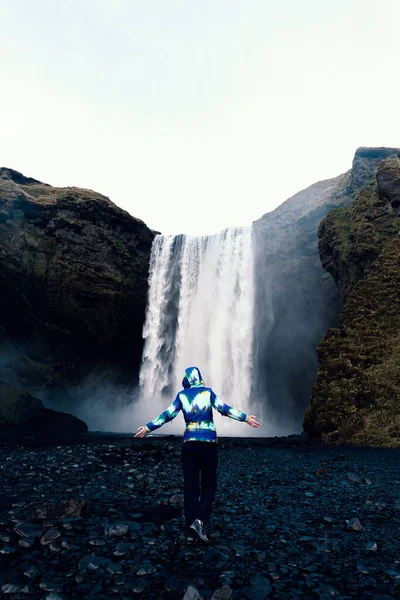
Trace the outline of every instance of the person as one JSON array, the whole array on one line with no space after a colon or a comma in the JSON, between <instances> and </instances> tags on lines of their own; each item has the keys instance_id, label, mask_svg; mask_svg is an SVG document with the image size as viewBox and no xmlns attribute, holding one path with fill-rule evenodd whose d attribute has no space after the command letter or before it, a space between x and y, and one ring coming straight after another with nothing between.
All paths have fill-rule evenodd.
<instances>
[{"instance_id":1,"label":"person","mask_svg":"<svg viewBox=\"0 0 400 600\"><path fill-rule=\"evenodd\" d=\"M253 427L261 426L255 416L246 414L222 402L211 388L206 387L202 378L200 370L196 367L190 367L185 370L182 383L183 389L179 392L171 405L155 419L143 426L139 427L135 437L142 438L176 417L182 409L186 425L181 454L184 477L184 511L187 536L187 541L190 542L197 538L208 544L208 538L205 527L209 522L212 507L217 487L217 467L218 463L217 446L217 437L212 408L216 409L221 415L229 417L238 421L242 421Z\"/></svg>"}]
</instances>

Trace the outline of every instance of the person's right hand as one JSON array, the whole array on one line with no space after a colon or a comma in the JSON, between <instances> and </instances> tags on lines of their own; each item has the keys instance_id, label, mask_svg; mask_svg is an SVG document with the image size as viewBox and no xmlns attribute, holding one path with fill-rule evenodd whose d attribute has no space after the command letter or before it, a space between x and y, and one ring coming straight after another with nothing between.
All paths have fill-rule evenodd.
<instances>
[{"instance_id":1,"label":"person's right hand","mask_svg":"<svg viewBox=\"0 0 400 600\"><path fill-rule=\"evenodd\" d=\"M256 420L256 416L252 415L248 415L246 421L249 425L253 427L258 427L262 425Z\"/></svg>"}]
</instances>

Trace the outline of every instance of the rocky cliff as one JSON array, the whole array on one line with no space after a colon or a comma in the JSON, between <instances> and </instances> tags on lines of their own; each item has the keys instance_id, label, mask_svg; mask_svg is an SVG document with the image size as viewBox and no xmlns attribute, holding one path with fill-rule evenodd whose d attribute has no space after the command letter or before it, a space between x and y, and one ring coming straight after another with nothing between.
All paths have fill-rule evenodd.
<instances>
[{"instance_id":1,"label":"rocky cliff","mask_svg":"<svg viewBox=\"0 0 400 600\"><path fill-rule=\"evenodd\" d=\"M29 391L56 390L77 382L93 369L128 380L135 376L141 354L141 334L145 311L149 257L154 234L145 224L114 205L108 198L89 190L74 188L54 188L7 168L1 168L0 176L0 377Z\"/></svg>"},{"instance_id":2,"label":"rocky cliff","mask_svg":"<svg viewBox=\"0 0 400 600\"><path fill-rule=\"evenodd\" d=\"M254 223L256 254L256 316L257 324L254 354L258 376L254 382L261 399L267 398L268 419L300 428L317 374L316 348L328 329L338 325L342 302L334 279L341 285L333 267L327 271L323 269L319 255L317 233L320 222L333 208L350 206L359 190L369 184L380 161L384 158L396 155L396 150L388 148L361 148L356 151L351 170L336 178L316 183L292 197L275 210ZM322 263L325 267L328 260L325 251L321 248ZM332 212L336 214L346 214L350 207Z\"/></svg>"},{"instance_id":3,"label":"rocky cliff","mask_svg":"<svg viewBox=\"0 0 400 600\"><path fill-rule=\"evenodd\" d=\"M380 161L371 182L360 190L353 204L332 210L322 222L319 229L319 251L324 268L335 277L344 305L339 327L330 330L318 348L319 371L313 390L311 403L306 413L304 427L313 438L331 442L376 445L400 445L400 229L400 163L396 149L386 149L386 159ZM371 149L370 154L377 153L376 149ZM369 150L363 148L364 156Z\"/></svg>"}]
</instances>

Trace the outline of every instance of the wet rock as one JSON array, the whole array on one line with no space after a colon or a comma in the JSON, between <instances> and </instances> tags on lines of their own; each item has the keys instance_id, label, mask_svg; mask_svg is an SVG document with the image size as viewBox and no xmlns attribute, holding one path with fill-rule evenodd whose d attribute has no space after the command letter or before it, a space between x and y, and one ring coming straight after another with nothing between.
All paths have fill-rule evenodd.
<instances>
[{"instance_id":1,"label":"wet rock","mask_svg":"<svg viewBox=\"0 0 400 600\"><path fill-rule=\"evenodd\" d=\"M68 550L75 551L75 550L79 550L79 546L74 544L69 543L67 540L63 540L61 544L61 547Z\"/></svg>"},{"instance_id":2,"label":"wet rock","mask_svg":"<svg viewBox=\"0 0 400 600\"><path fill-rule=\"evenodd\" d=\"M26 586L22 587L21 592L23 594L36 595L37 590L34 586L30 585L24 585Z\"/></svg>"},{"instance_id":3,"label":"wet rock","mask_svg":"<svg viewBox=\"0 0 400 600\"><path fill-rule=\"evenodd\" d=\"M17 534L25 538L33 538L40 537L43 532L43 528L38 525L34 523L28 522L23 522L16 525L14 529Z\"/></svg>"},{"instance_id":4,"label":"wet rock","mask_svg":"<svg viewBox=\"0 0 400 600\"><path fill-rule=\"evenodd\" d=\"M61 521L64 523L73 522L73 519L82 518L86 510L86 499L74 499L72 498L67 501L54 506L45 505L38 507L32 515L32 519L37 520L44 520Z\"/></svg>"},{"instance_id":5,"label":"wet rock","mask_svg":"<svg viewBox=\"0 0 400 600\"><path fill-rule=\"evenodd\" d=\"M0 554L5 555L11 555L15 553L16 549L15 547L10 545L7 545L0 548Z\"/></svg>"},{"instance_id":6,"label":"wet rock","mask_svg":"<svg viewBox=\"0 0 400 600\"><path fill-rule=\"evenodd\" d=\"M376 542L369 542L366 546L366 548L365 548L367 552L375 552L378 550L378 546Z\"/></svg>"},{"instance_id":7,"label":"wet rock","mask_svg":"<svg viewBox=\"0 0 400 600\"><path fill-rule=\"evenodd\" d=\"M57 528L53 527L52 527L48 530L47 530L41 538L40 541L42 545L46 545L50 544L60 537L61 533L60 532Z\"/></svg>"},{"instance_id":8,"label":"wet rock","mask_svg":"<svg viewBox=\"0 0 400 600\"><path fill-rule=\"evenodd\" d=\"M138 570L136 574L140 576L156 573L156 569L153 565L149 564L148 565L144 565Z\"/></svg>"},{"instance_id":9,"label":"wet rock","mask_svg":"<svg viewBox=\"0 0 400 600\"><path fill-rule=\"evenodd\" d=\"M10 544L15 543L16 539L17 539L15 533L13 532L0 532L0 541L5 542L3 543Z\"/></svg>"},{"instance_id":10,"label":"wet rock","mask_svg":"<svg viewBox=\"0 0 400 600\"><path fill-rule=\"evenodd\" d=\"M24 570L23 575L29 579L32 582L36 580L39 577L40 573L36 566L32 565L30 566L29 566Z\"/></svg>"},{"instance_id":11,"label":"wet rock","mask_svg":"<svg viewBox=\"0 0 400 600\"><path fill-rule=\"evenodd\" d=\"M29 548L35 545L35 538L22 538L18 541L18 545L23 548Z\"/></svg>"},{"instance_id":12,"label":"wet rock","mask_svg":"<svg viewBox=\"0 0 400 600\"><path fill-rule=\"evenodd\" d=\"M61 544L59 542L55 541L55 542L50 543L49 547L52 552L57 552L55 553L61 552L62 548Z\"/></svg>"},{"instance_id":13,"label":"wet rock","mask_svg":"<svg viewBox=\"0 0 400 600\"><path fill-rule=\"evenodd\" d=\"M183 600L203 600L203 596L202 596L194 585L189 585L187 588L183 597Z\"/></svg>"},{"instance_id":14,"label":"wet rock","mask_svg":"<svg viewBox=\"0 0 400 600\"><path fill-rule=\"evenodd\" d=\"M129 525L126 523L115 523L108 528L107 533L109 537L122 537L126 535L128 533L129 529Z\"/></svg>"},{"instance_id":15,"label":"wet rock","mask_svg":"<svg viewBox=\"0 0 400 600\"><path fill-rule=\"evenodd\" d=\"M352 518L347 524L347 529L357 531L361 531L359 530L363 529L362 525L359 519L357 518Z\"/></svg>"},{"instance_id":16,"label":"wet rock","mask_svg":"<svg viewBox=\"0 0 400 600\"><path fill-rule=\"evenodd\" d=\"M357 474L352 472L348 472L345 477L345 481L347 481L351 483L361 483L362 480L361 479Z\"/></svg>"},{"instance_id":17,"label":"wet rock","mask_svg":"<svg viewBox=\"0 0 400 600\"><path fill-rule=\"evenodd\" d=\"M133 544L126 542L119 542L116 546L114 552L112 553L116 556L125 556L125 555L130 553L135 548L134 544Z\"/></svg>"},{"instance_id":18,"label":"wet rock","mask_svg":"<svg viewBox=\"0 0 400 600\"><path fill-rule=\"evenodd\" d=\"M19 593L22 589L23 586L15 584L7 583L2 586L2 592L5 594L14 594Z\"/></svg>"},{"instance_id":19,"label":"wet rock","mask_svg":"<svg viewBox=\"0 0 400 600\"><path fill-rule=\"evenodd\" d=\"M174 494L170 499L170 503L174 503L183 504L184 499L183 494Z\"/></svg>"},{"instance_id":20,"label":"wet rock","mask_svg":"<svg viewBox=\"0 0 400 600\"><path fill-rule=\"evenodd\" d=\"M105 540L99 539L95 539L93 540L89 540L89 544L95 546L104 546L106 544Z\"/></svg>"},{"instance_id":21,"label":"wet rock","mask_svg":"<svg viewBox=\"0 0 400 600\"><path fill-rule=\"evenodd\" d=\"M219 589L215 591L211 598L211 600L229 600L232 596L233 592L229 585L225 585Z\"/></svg>"},{"instance_id":22,"label":"wet rock","mask_svg":"<svg viewBox=\"0 0 400 600\"><path fill-rule=\"evenodd\" d=\"M320 589L320 593L319 600L329 600L339 595L339 591L333 587L328 585L322 585Z\"/></svg>"},{"instance_id":23,"label":"wet rock","mask_svg":"<svg viewBox=\"0 0 400 600\"><path fill-rule=\"evenodd\" d=\"M57 592L61 591L61 587L60 584L54 582L46 581L42 581L39 585L40 588L46 591L51 592Z\"/></svg>"},{"instance_id":24,"label":"wet rock","mask_svg":"<svg viewBox=\"0 0 400 600\"><path fill-rule=\"evenodd\" d=\"M261 573L257 573L250 581L250 586L245 589L244 592L246 596L249 600L264 600L269 597L272 592L272 588L269 580L264 577Z\"/></svg>"}]
</instances>

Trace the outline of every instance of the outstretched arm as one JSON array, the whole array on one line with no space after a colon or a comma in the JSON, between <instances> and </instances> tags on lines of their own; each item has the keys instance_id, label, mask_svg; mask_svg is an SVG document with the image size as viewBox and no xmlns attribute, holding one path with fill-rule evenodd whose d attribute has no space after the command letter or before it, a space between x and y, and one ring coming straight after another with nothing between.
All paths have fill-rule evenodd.
<instances>
[{"instance_id":1,"label":"outstretched arm","mask_svg":"<svg viewBox=\"0 0 400 600\"><path fill-rule=\"evenodd\" d=\"M153 431L157 429L166 423L174 419L178 414L182 408L182 404L178 395L173 403L162 413L158 417L152 421L143 426L139 427L135 437L141 438L145 436L148 432Z\"/></svg>"},{"instance_id":2,"label":"outstretched arm","mask_svg":"<svg viewBox=\"0 0 400 600\"><path fill-rule=\"evenodd\" d=\"M211 403L214 408L225 417L229 417L238 421L244 421L252 427L260 427L261 423L257 422L255 415L247 415L241 411L226 404L220 400L216 394L211 390Z\"/></svg>"},{"instance_id":3,"label":"outstretched arm","mask_svg":"<svg viewBox=\"0 0 400 600\"><path fill-rule=\"evenodd\" d=\"M227 416L235 420L247 422L250 426L255 427L259 427L260 423L256 419L255 415L248 415L222 402L216 395L212 390L211 393L211 404L218 412L224 416Z\"/></svg>"}]
</instances>

